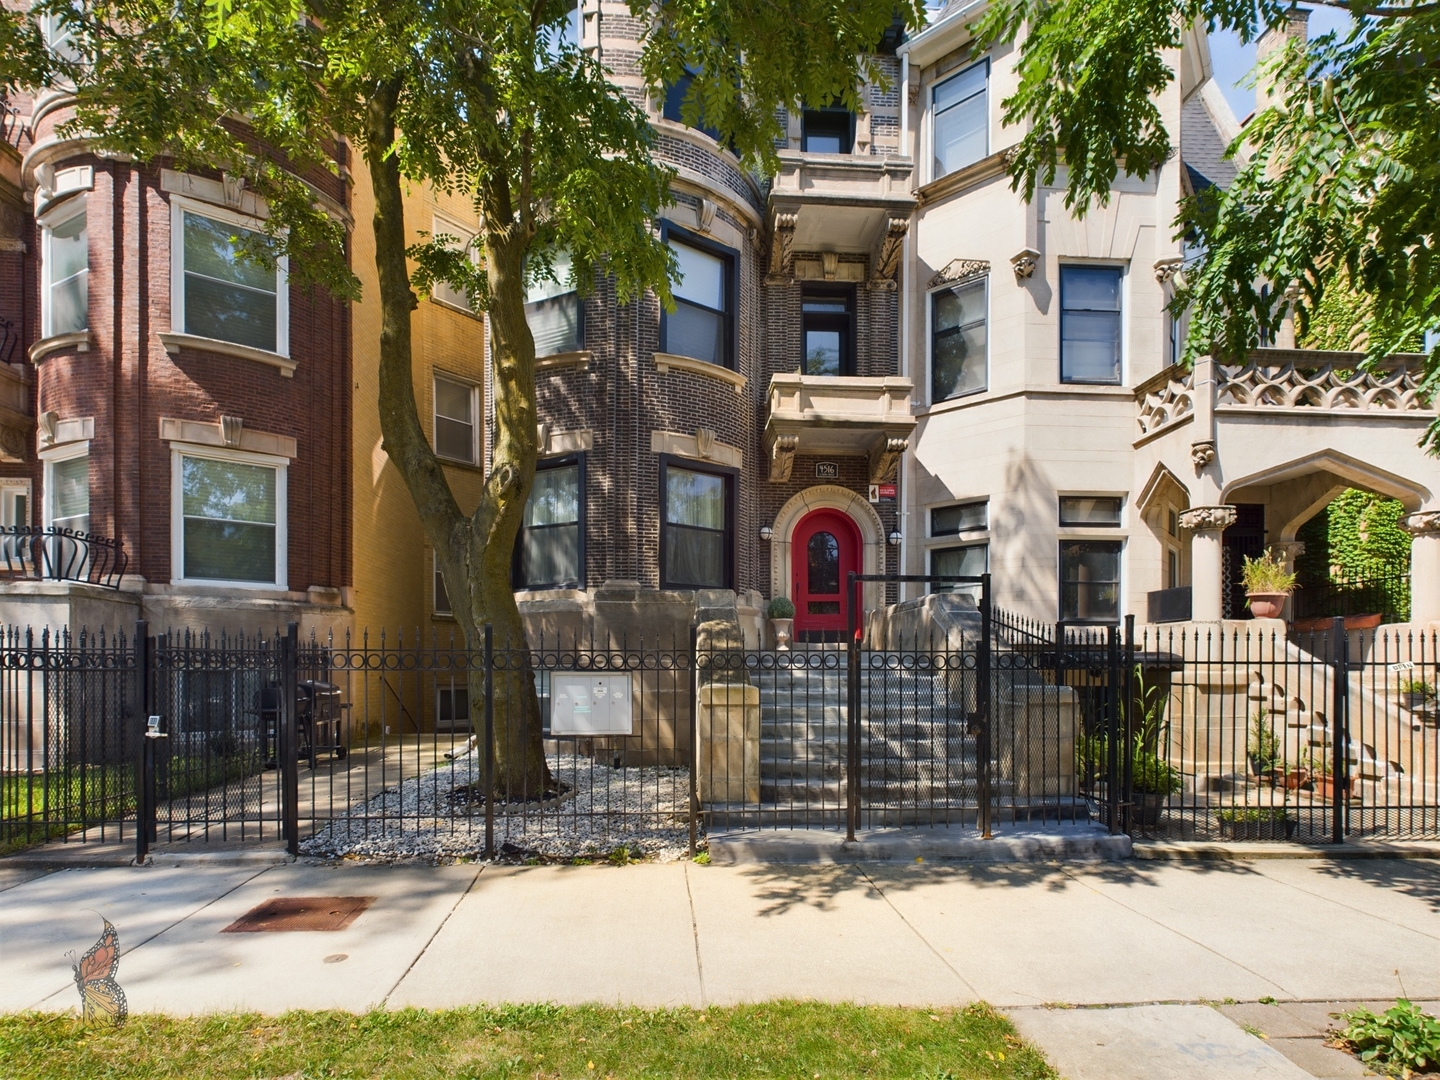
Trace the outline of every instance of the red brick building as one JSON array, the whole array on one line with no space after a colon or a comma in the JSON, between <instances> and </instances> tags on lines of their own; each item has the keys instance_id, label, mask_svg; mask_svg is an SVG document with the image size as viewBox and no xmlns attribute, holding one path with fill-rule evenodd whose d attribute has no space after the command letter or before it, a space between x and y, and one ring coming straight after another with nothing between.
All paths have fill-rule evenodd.
<instances>
[{"instance_id":1,"label":"red brick building","mask_svg":"<svg viewBox=\"0 0 1440 1080\"><path fill-rule=\"evenodd\" d=\"M273 630L293 618L320 629L343 618L351 578L350 337L348 308L321 291L291 287L283 264L273 272L238 257L236 239L260 227L266 207L240 180L97 156L85 140L60 134L71 110L63 90L12 100L0 126L0 311L0 406L0 521L10 573L0 590L0 621L18 624L123 627L143 616L156 628L185 625ZM334 170L306 176L331 214L349 224L349 190L339 162Z\"/></svg>"}]
</instances>

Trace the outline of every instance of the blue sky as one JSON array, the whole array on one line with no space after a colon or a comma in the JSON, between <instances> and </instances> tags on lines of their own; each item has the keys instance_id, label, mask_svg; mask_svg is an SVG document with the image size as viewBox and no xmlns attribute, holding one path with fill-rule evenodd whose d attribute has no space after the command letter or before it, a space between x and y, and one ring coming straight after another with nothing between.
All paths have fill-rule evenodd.
<instances>
[{"instance_id":1,"label":"blue sky","mask_svg":"<svg viewBox=\"0 0 1440 1080\"><path fill-rule=\"evenodd\" d=\"M1254 108L1254 89L1246 85L1255 60L1255 45L1242 46L1234 33L1218 32L1209 37L1214 77L1230 103L1238 120L1243 120ZM1343 31L1349 28L1351 20L1347 12L1333 8L1302 5L1310 10L1309 33L1312 38L1334 30Z\"/></svg>"}]
</instances>

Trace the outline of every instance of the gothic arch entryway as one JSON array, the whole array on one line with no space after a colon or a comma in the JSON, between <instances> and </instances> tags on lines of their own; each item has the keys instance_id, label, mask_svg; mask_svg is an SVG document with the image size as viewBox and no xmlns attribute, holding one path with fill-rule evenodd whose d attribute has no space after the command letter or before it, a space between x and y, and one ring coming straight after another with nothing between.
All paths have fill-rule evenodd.
<instances>
[{"instance_id":1,"label":"gothic arch entryway","mask_svg":"<svg viewBox=\"0 0 1440 1080\"><path fill-rule=\"evenodd\" d=\"M862 572L862 541L858 527L849 515L837 509L823 508L808 513L796 524L791 543L791 592L796 607L795 628L797 641L843 641L852 598L846 595L845 585L849 574Z\"/></svg>"}]
</instances>

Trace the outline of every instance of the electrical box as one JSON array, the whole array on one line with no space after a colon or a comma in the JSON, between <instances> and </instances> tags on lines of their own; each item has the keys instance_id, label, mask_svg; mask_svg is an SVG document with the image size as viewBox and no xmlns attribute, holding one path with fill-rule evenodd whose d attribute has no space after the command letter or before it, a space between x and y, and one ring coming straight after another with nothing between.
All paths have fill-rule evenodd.
<instances>
[{"instance_id":1,"label":"electrical box","mask_svg":"<svg viewBox=\"0 0 1440 1080\"><path fill-rule=\"evenodd\" d=\"M552 735L578 735L582 736L631 735L633 731L631 681L630 674L570 673L552 672L550 679L551 689L550 694L551 706L550 729Z\"/></svg>"}]
</instances>

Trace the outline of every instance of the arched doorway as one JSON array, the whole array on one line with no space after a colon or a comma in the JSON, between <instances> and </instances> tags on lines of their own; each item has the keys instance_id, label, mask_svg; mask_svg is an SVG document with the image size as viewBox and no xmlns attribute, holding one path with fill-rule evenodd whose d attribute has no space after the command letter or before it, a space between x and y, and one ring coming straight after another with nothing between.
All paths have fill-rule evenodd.
<instances>
[{"instance_id":1,"label":"arched doorway","mask_svg":"<svg viewBox=\"0 0 1440 1080\"><path fill-rule=\"evenodd\" d=\"M851 599L845 592L848 573L861 573L862 544L859 530L848 514L832 509L817 509L803 517L796 525L791 542L791 574L792 596L796 609L795 630L798 641L842 641L845 635Z\"/></svg>"}]
</instances>

